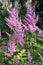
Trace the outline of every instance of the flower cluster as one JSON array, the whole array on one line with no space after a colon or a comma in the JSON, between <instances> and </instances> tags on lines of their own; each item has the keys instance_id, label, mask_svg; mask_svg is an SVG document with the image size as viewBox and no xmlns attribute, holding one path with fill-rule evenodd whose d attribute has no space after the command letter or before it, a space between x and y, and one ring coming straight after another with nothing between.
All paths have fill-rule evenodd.
<instances>
[{"instance_id":1,"label":"flower cluster","mask_svg":"<svg viewBox=\"0 0 43 65\"><path fill-rule=\"evenodd\" d=\"M32 33L36 31L37 30L37 26L35 25L38 20L38 15L36 18L35 12L33 10L31 5L27 2L26 1L25 5L27 9L27 12L25 16L25 19L23 19L23 25L25 29L26 30Z\"/></svg>"},{"instance_id":2,"label":"flower cluster","mask_svg":"<svg viewBox=\"0 0 43 65\"><path fill-rule=\"evenodd\" d=\"M24 32L25 30L32 33L36 31L38 28L36 25L36 23L38 20L38 16L35 15L35 13L32 8L30 4L28 2L26 3L25 4L25 5L27 9L27 11L24 17L25 18L21 20L18 16L18 13L16 9L14 7L14 9L10 11L11 10L7 9L9 14L9 17L7 18L5 18L6 23L9 27L12 31L13 29L13 34L10 36L9 37L8 48L7 46L8 52L5 53L5 56L10 57L12 56L10 55L14 55L13 54L16 50L16 44L19 44L22 48L24 44ZM28 61L26 61L30 64L33 64L35 62L32 62L32 58L28 49ZM15 57L14 59L16 64L15 65L18 65L19 64L19 62L17 58ZM18 63L18 64L17 64L17 63Z\"/></svg>"}]
</instances>

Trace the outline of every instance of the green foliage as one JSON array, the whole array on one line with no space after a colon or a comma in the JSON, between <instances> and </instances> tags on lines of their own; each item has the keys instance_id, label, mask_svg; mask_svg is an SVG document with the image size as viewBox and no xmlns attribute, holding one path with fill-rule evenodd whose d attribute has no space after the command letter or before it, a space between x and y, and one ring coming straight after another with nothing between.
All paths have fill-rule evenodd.
<instances>
[{"instance_id":1,"label":"green foliage","mask_svg":"<svg viewBox=\"0 0 43 65\"><path fill-rule=\"evenodd\" d=\"M24 5L27 0L19 0L19 3L22 7Z\"/></svg>"},{"instance_id":2,"label":"green foliage","mask_svg":"<svg viewBox=\"0 0 43 65\"><path fill-rule=\"evenodd\" d=\"M19 0L19 3L21 7L20 6L19 13L19 17L22 19L24 19L25 13L26 15L27 10L25 6L25 2L28 0Z\"/></svg>"},{"instance_id":3,"label":"green foliage","mask_svg":"<svg viewBox=\"0 0 43 65\"><path fill-rule=\"evenodd\" d=\"M21 7L20 11L19 12L19 17L22 19L24 19L24 17L26 13L26 7Z\"/></svg>"},{"instance_id":4,"label":"green foliage","mask_svg":"<svg viewBox=\"0 0 43 65\"><path fill-rule=\"evenodd\" d=\"M4 19L7 15L8 17L6 9L2 9L4 8L0 9L0 22L1 30L5 29L6 27L5 20Z\"/></svg>"}]
</instances>

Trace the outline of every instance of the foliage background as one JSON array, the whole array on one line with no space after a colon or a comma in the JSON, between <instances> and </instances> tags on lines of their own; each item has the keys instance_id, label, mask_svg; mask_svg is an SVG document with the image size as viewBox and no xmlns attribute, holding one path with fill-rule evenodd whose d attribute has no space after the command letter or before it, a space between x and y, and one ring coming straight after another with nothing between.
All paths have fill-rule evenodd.
<instances>
[{"instance_id":1,"label":"foliage background","mask_svg":"<svg viewBox=\"0 0 43 65\"><path fill-rule=\"evenodd\" d=\"M21 61L20 65L26 65L25 61L26 62L26 59L28 59L26 58L26 53L28 48L30 50L33 60L36 61L34 65L41 65L41 61L40 61L40 58L39 58L38 53L40 53L41 55L43 55L43 42L42 41L40 41L37 39L37 32L34 32L34 34L29 33L27 34L27 33L25 33L24 38L25 39L25 44L23 50L22 49L20 49L17 47L17 52L14 54L20 57L18 57ZM0 30L2 35L2 37L0 42L0 65L6 65L7 64L7 65L12 65L12 62L11 62L12 58L10 60L8 58L4 57L3 53L5 50L3 50L4 46L6 46L7 42L8 42L8 38L6 34L6 31L9 32L10 34L12 34L12 31L8 27L6 24L4 19L5 17L8 17L8 12L7 11L6 8L2 8L2 5L0 5ZM36 0L34 0L32 1L32 5L36 6L36 8L35 8L36 10L35 11L36 11L36 16L38 14L39 15L39 23L36 24L40 29L43 29L43 0L38 0L38 4L40 5L37 7L36 5L37 5L37 4L35 5L34 3ZM24 10L23 10L24 8L21 9L21 11L24 13ZM32 42L32 46L29 46L30 45L30 41ZM22 1L21 4L25 3L23 2L24 0L19 0ZM13 3L14 1L12 0L11 2ZM21 16L21 13L19 14L20 16L23 17ZM19 55L20 52L21 56ZM40 24L40 22L42 22L42 23ZM14 7L14 5L12 7ZM22 51L24 52L22 53ZM24 5L22 6L23 7ZM40 20L41 19L41 21ZM23 55L25 55L23 56ZM33 53L34 52L34 53ZM7 60L7 61L6 61ZM8 60L9 60L9 61ZM8 63L8 64L7 63Z\"/></svg>"}]
</instances>

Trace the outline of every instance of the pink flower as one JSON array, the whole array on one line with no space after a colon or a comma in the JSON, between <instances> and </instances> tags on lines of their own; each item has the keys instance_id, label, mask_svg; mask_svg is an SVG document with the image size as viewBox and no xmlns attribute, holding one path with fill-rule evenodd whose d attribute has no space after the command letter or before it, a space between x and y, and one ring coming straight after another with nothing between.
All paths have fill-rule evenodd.
<instances>
[{"instance_id":1,"label":"pink flower","mask_svg":"<svg viewBox=\"0 0 43 65\"><path fill-rule=\"evenodd\" d=\"M24 45L24 41L23 36L24 38L24 32L21 25L22 24L20 19L20 22L18 22L16 27L14 31L14 38L22 47Z\"/></svg>"},{"instance_id":2,"label":"pink flower","mask_svg":"<svg viewBox=\"0 0 43 65\"><path fill-rule=\"evenodd\" d=\"M1 40L1 30L0 32L0 42Z\"/></svg>"},{"instance_id":3,"label":"pink flower","mask_svg":"<svg viewBox=\"0 0 43 65\"><path fill-rule=\"evenodd\" d=\"M16 51L15 48L15 42L13 40L9 40L8 45L8 50L10 53L14 53Z\"/></svg>"},{"instance_id":4,"label":"pink flower","mask_svg":"<svg viewBox=\"0 0 43 65\"><path fill-rule=\"evenodd\" d=\"M11 57L11 54L7 52L6 52L3 54L7 57Z\"/></svg>"},{"instance_id":5,"label":"pink flower","mask_svg":"<svg viewBox=\"0 0 43 65\"><path fill-rule=\"evenodd\" d=\"M27 2L25 4L27 9L27 13L30 13L32 15L33 14L33 10L31 5Z\"/></svg>"},{"instance_id":6,"label":"pink flower","mask_svg":"<svg viewBox=\"0 0 43 65\"><path fill-rule=\"evenodd\" d=\"M32 58L30 54L30 51L28 49L28 62L27 60L28 64L34 64L34 62L32 62Z\"/></svg>"},{"instance_id":7,"label":"pink flower","mask_svg":"<svg viewBox=\"0 0 43 65\"><path fill-rule=\"evenodd\" d=\"M14 12L13 10L11 11L8 9L7 8L9 15L9 17L7 18L5 18L6 23L9 27L9 28L13 29L17 24L18 15L15 9L14 8ZM15 16L15 14L16 14L16 15Z\"/></svg>"},{"instance_id":8,"label":"pink flower","mask_svg":"<svg viewBox=\"0 0 43 65\"><path fill-rule=\"evenodd\" d=\"M9 39L7 48L7 52L5 52L5 56L10 57L11 57L16 50L15 42L13 36L10 36Z\"/></svg>"},{"instance_id":9,"label":"pink flower","mask_svg":"<svg viewBox=\"0 0 43 65\"><path fill-rule=\"evenodd\" d=\"M38 28L37 30L38 32L38 39L41 41L43 41L43 30L42 30Z\"/></svg>"},{"instance_id":10,"label":"pink flower","mask_svg":"<svg viewBox=\"0 0 43 65\"><path fill-rule=\"evenodd\" d=\"M42 64L43 65L43 59L42 55L39 54Z\"/></svg>"},{"instance_id":11,"label":"pink flower","mask_svg":"<svg viewBox=\"0 0 43 65\"><path fill-rule=\"evenodd\" d=\"M20 61L14 56L14 63L15 61L14 65L19 65Z\"/></svg>"},{"instance_id":12,"label":"pink flower","mask_svg":"<svg viewBox=\"0 0 43 65\"><path fill-rule=\"evenodd\" d=\"M36 18L35 12L33 10L31 5L27 2L26 4L27 12L24 19L23 20L23 25L24 29L32 33L36 31L37 29L36 23L38 20L38 15Z\"/></svg>"},{"instance_id":13,"label":"pink flower","mask_svg":"<svg viewBox=\"0 0 43 65\"><path fill-rule=\"evenodd\" d=\"M21 19L19 21L18 15L18 11L17 13L16 9L13 9L11 12L8 8L9 17L7 18L5 18L7 24L13 31L13 35L12 36L16 43L19 43L22 47L24 45L24 41L23 36L24 38L24 34L22 26ZM9 46L8 49L10 52L14 52L14 50L10 50L14 48L13 45L14 47L14 41L10 40L9 39L8 46ZM11 46L12 46L12 47L11 48Z\"/></svg>"},{"instance_id":14,"label":"pink flower","mask_svg":"<svg viewBox=\"0 0 43 65\"><path fill-rule=\"evenodd\" d=\"M28 49L28 62L31 63L32 62L32 58L30 54L30 51Z\"/></svg>"}]
</instances>

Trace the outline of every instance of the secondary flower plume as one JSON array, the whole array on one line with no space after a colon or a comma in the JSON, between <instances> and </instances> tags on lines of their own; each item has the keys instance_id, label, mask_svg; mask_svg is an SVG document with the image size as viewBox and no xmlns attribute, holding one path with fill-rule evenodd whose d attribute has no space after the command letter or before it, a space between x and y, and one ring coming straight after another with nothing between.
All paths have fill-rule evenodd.
<instances>
[{"instance_id":1,"label":"secondary flower plume","mask_svg":"<svg viewBox=\"0 0 43 65\"><path fill-rule=\"evenodd\" d=\"M42 64L43 65L43 56L40 54L39 54Z\"/></svg>"},{"instance_id":2,"label":"secondary flower plume","mask_svg":"<svg viewBox=\"0 0 43 65\"><path fill-rule=\"evenodd\" d=\"M34 64L34 62L32 62L32 57L29 50L28 51L28 64Z\"/></svg>"},{"instance_id":3,"label":"secondary flower plume","mask_svg":"<svg viewBox=\"0 0 43 65\"><path fill-rule=\"evenodd\" d=\"M37 26L35 25L38 20L38 15L36 18L35 12L33 10L31 5L27 2L26 1L25 5L27 9L27 12L25 16L24 15L25 19L23 19L23 25L25 29L26 30L32 33L36 31L37 30Z\"/></svg>"},{"instance_id":4,"label":"secondary flower plume","mask_svg":"<svg viewBox=\"0 0 43 65\"><path fill-rule=\"evenodd\" d=\"M14 63L15 61L14 65L19 65L20 61L14 56Z\"/></svg>"},{"instance_id":5,"label":"secondary flower plume","mask_svg":"<svg viewBox=\"0 0 43 65\"><path fill-rule=\"evenodd\" d=\"M9 40L8 45L8 49L10 53L14 53L16 51L15 48L15 42L13 40Z\"/></svg>"},{"instance_id":6,"label":"secondary flower plume","mask_svg":"<svg viewBox=\"0 0 43 65\"><path fill-rule=\"evenodd\" d=\"M37 38L41 41L43 41L43 30L42 30L38 28L38 37Z\"/></svg>"},{"instance_id":7,"label":"secondary flower plume","mask_svg":"<svg viewBox=\"0 0 43 65\"><path fill-rule=\"evenodd\" d=\"M20 21L17 25L14 31L14 38L23 48L24 42L24 38L23 40L24 35L24 31L22 30L21 23L21 19Z\"/></svg>"},{"instance_id":8,"label":"secondary flower plume","mask_svg":"<svg viewBox=\"0 0 43 65\"><path fill-rule=\"evenodd\" d=\"M32 62L32 58L30 54L30 51L28 49L28 62L31 63Z\"/></svg>"}]
</instances>

